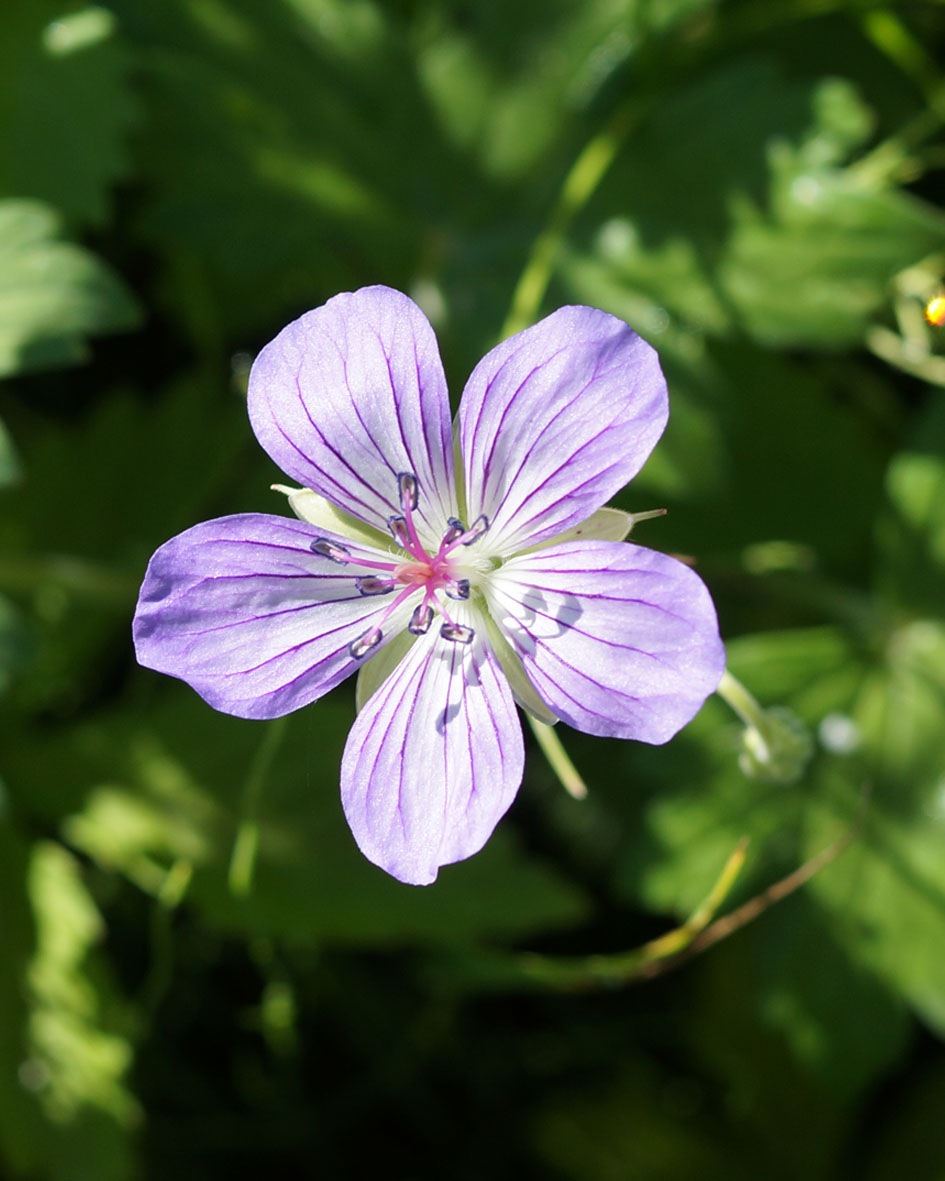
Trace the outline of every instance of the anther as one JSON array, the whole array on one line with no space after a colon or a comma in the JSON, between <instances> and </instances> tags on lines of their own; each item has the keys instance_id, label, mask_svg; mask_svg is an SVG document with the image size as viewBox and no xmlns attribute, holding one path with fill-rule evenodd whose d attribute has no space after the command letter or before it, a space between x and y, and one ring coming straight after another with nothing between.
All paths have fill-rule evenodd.
<instances>
[{"instance_id":1,"label":"anther","mask_svg":"<svg viewBox=\"0 0 945 1181\"><path fill-rule=\"evenodd\" d=\"M383 634L380 628L376 627L366 632L349 644L348 651L352 658L360 659L366 655L380 643Z\"/></svg>"},{"instance_id":2,"label":"anther","mask_svg":"<svg viewBox=\"0 0 945 1181\"><path fill-rule=\"evenodd\" d=\"M478 517L472 524L463 536L461 544L465 546L471 545L474 542L489 528L489 519L483 514Z\"/></svg>"},{"instance_id":3,"label":"anther","mask_svg":"<svg viewBox=\"0 0 945 1181\"><path fill-rule=\"evenodd\" d=\"M419 488L417 478L413 473L405 472L397 474L400 503L406 512L408 508L412 511L416 511L418 507Z\"/></svg>"},{"instance_id":4,"label":"anther","mask_svg":"<svg viewBox=\"0 0 945 1181\"><path fill-rule=\"evenodd\" d=\"M467 645L474 639L475 632L473 628L467 626L456 624L444 623L441 627L441 637L452 642Z\"/></svg>"},{"instance_id":5,"label":"anther","mask_svg":"<svg viewBox=\"0 0 945 1181\"><path fill-rule=\"evenodd\" d=\"M456 518L448 518L448 529L444 535L441 544L443 546L448 546L454 542L466 532L465 527L461 521Z\"/></svg>"},{"instance_id":6,"label":"anther","mask_svg":"<svg viewBox=\"0 0 945 1181\"><path fill-rule=\"evenodd\" d=\"M458 579L445 586L445 592L448 597L454 600L462 601L467 600L470 596L470 583L468 579Z\"/></svg>"},{"instance_id":7,"label":"anther","mask_svg":"<svg viewBox=\"0 0 945 1181\"><path fill-rule=\"evenodd\" d=\"M410 538L405 517L397 516L392 516L387 519L388 526L395 541L404 549L410 549Z\"/></svg>"},{"instance_id":8,"label":"anther","mask_svg":"<svg viewBox=\"0 0 945 1181\"><path fill-rule=\"evenodd\" d=\"M415 635L421 635L428 632L434 618L434 611L432 606L427 601L419 605L414 611L408 624L408 631Z\"/></svg>"},{"instance_id":9,"label":"anther","mask_svg":"<svg viewBox=\"0 0 945 1181\"><path fill-rule=\"evenodd\" d=\"M350 553L345 547L327 538L317 538L310 543L310 548L316 555L323 556L340 565L347 565L350 558Z\"/></svg>"},{"instance_id":10,"label":"anther","mask_svg":"<svg viewBox=\"0 0 945 1181\"><path fill-rule=\"evenodd\" d=\"M384 579L372 575L367 576L360 576L355 579L355 585L360 594L367 596L383 595L391 592L394 588L394 582L390 579Z\"/></svg>"}]
</instances>

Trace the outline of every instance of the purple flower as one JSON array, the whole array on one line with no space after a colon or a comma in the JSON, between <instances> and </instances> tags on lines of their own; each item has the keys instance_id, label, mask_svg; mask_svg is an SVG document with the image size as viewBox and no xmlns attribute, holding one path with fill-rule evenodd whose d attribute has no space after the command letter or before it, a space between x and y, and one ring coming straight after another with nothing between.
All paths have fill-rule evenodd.
<instances>
[{"instance_id":1,"label":"purple flower","mask_svg":"<svg viewBox=\"0 0 945 1181\"><path fill-rule=\"evenodd\" d=\"M558 719L591 734L664 743L691 719L720 681L725 659L711 598L697 574L671 557L624 542L632 517L601 506L639 470L665 427L668 395L655 352L622 321L590 307L565 307L489 352L469 378L453 428L444 373L431 326L411 299L385 287L339 295L286 327L257 357L249 381L249 414L257 438L276 463L304 487L285 490L299 519L240 513L195 526L163 545L150 560L133 628L139 663L186 681L215 708L241 717L272 718L310 704L358 669L359 710L340 767L343 805L354 836L365 856L402 881L429 884L440 868L480 850L518 791L523 771L523 743L515 702L547 723Z\"/></svg>"}]
</instances>

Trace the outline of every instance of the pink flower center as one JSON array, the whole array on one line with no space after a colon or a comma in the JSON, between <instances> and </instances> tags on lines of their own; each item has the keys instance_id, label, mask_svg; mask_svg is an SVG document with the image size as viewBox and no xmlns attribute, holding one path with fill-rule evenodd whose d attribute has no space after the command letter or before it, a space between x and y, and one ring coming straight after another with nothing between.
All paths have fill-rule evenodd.
<instances>
[{"instance_id":1,"label":"pink flower center","mask_svg":"<svg viewBox=\"0 0 945 1181\"><path fill-rule=\"evenodd\" d=\"M398 592L376 624L349 645L349 653L358 660L377 647L383 637L383 626L401 604L417 592L423 594L408 623L408 631L417 636L428 632L437 613L444 619L440 631L443 638L455 643L469 644L474 636L474 628L454 622L438 592L461 602L469 598L470 582L458 572L456 549L474 543L488 528L488 519L481 515L469 529L456 519L451 519L436 553L430 556L417 532L413 514L417 508L419 491L416 476L411 473L402 473L397 477L403 516L391 516L387 521L393 538L411 557L406 561L383 561L352 556L346 548L326 538L318 538L310 544L314 552L339 564L370 569L378 573L355 576L355 585L360 594L372 597Z\"/></svg>"}]
</instances>

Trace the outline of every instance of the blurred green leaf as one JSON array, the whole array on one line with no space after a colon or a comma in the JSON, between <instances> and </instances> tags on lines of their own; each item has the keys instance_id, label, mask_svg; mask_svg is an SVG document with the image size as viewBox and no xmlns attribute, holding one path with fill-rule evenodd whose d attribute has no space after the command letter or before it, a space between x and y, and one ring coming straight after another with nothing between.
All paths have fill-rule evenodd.
<instances>
[{"instance_id":1,"label":"blurred green leaf","mask_svg":"<svg viewBox=\"0 0 945 1181\"><path fill-rule=\"evenodd\" d=\"M747 779L738 768L737 758L741 724L720 700L712 698L684 733L684 740L668 748L671 757L659 761L660 788L647 807L646 824L657 845L642 864L632 842L625 852L621 871L628 886L639 879L645 898L652 904L682 916L698 903L736 843L745 835L753 839L748 859L756 874L762 866L769 880L795 868L805 857L803 839L810 810L826 806L808 780L792 786L764 784ZM728 664L763 705L784 704L815 728L822 716L848 708L862 668L856 649L838 629L821 628L744 637L728 644ZM682 769L692 761L694 744L702 746L703 764L698 777L690 779Z\"/></svg>"},{"instance_id":2,"label":"blurred green leaf","mask_svg":"<svg viewBox=\"0 0 945 1181\"><path fill-rule=\"evenodd\" d=\"M0 419L0 489L16 484L20 478L22 473L21 465L10 435L3 421Z\"/></svg>"},{"instance_id":3,"label":"blurred green leaf","mask_svg":"<svg viewBox=\"0 0 945 1181\"><path fill-rule=\"evenodd\" d=\"M877 588L895 607L911 616L918 614L941 619L945 613L945 457L945 402L939 398L930 402L927 411L919 416L910 445L894 457L887 471L886 484L888 504L877 523Z\"/></svg>"},{"instance_id":4,"label":"blurred green leaf","mask_svg":"<svg viewBox=\"0 0 945 1181\"><path fill-rule=\"evenodd\" d=\"M713 1118L702 1080L634 1055L633 1060L619 1065L616 1078L608 1085L585 1086L556 1097L537 1116L532 1133L537 1155L553 1175L576 1181L647 1181L651 1178L674 1178L724 1175L732 1181L750 1181L764 1171L763 1150L749 1146L739 1154L730 1154L718 1120Z\"/></svg>"},{"instance_id":5,"label":"blurred green leaf","mask_svg":"<svg viewBox=\"0 0 945 1181\"><path fill-rule=\"evenodd\" d=\"M3 34L0 38L0 124L5 130L0 142L0 196L37 199L57 207L69 223L102 223L110 204L109 188L126 166L123 141L135 114L135 104L127 80L128 58L116 41L113 14L99 5L77 9L58 0L6 0L3 10Z\"/></svg>"},{"instance_id":6,"label":"blurred green leaf","mask_svg":"<svg viewBox=\"0 0 945 1181\"><path fill-rule=\"evenodd\" d=\"M417 68L442 130L455 147L471 154L486 175L507 180L525 175L554 145L556 138L656 28L670 25L706 6L705 0L672 1L658 5L640 5L634 0L591 0L580 5L529 0L510 9L481 4L467 10L431 9L418 34Z\"/></svg>"},{"instance_id":7,"label":"blurred green leaf","mask_svg":"<svg viewBox=\"0 0 945 1181\"><path fill-rule=\"evenodd\" d=\"M136 715L120 714L67 732L25 761L17 759L10 766L11 789L18 798L24 782L33 784L27 804L41 813L57 811L63 799L88 800L66 823L67 838L106 868L123 873L141 887L156 895L173 863L181 859L196 867L187 898L216 930L277 936L302 945L325 942L386 945L401 940L461 942L488 935L511 936L577 922L587 905L581 893L554 872L518 849L507 824L478 857L443 871L433 891L402 886L365 861L354 844L344 820L339 797L339 764L345 736L354 714L350 700L326 700L293 719L264 786L258 807L259 847L249 898L232 896L227 872L241 812L242 785L264 727L215 713L184 686L170 686L144 726ZM105 783L97 778L101 768L110 777Z\"/></svg>"},{"instance_id":8,"label":"blurred green leaf","mask_svg":"<svg viewBox=\"0 0 945 1181\"><path fill-rule=\"evenodd\" d=\"M30 1053L27 1039L26 966L35 948L35 921L26 895L25 882L29 861L29 845L9 820L5 792L0 797L0 1006L4 1015L0 1025L0 1159L21 1175L37 1167L44 1130L40 1112L21 1080L23 1065Z\"/></svg>"},{"instance_id":9,"label":"blurred green leaf","mask_svg":"<svg viewBox=\"0 0 945 1181\"><path fill-rule=\"evenodd\" d=\"M700 331L715 335L746 334L767 345L835 346L858 341L870 317L887 302L889 281L898 271L945 247L945 216L896 188L883 174L844 166L846 159L869 135L873 116L849 82L837 78L797 79L769 60L729 62L660 105L632 139L592 209L612 208L597 229L589 253L565 261L565 276L580 292L601 283L619 285L630 295L645 296L656 310Z\"/></svg>"},{"instance_id":10,"label":"blurred green leaf","mask_svg":"<svg viewBox=\"0 0 945 1181\"><path fill-rule=\"evenodd\" d=\"M711 555L732 557L752 545L779 540L809 548L809 564L821 572L860 578L882 499L882 480L892 440L844 394L839 394L830 371L748 343L719 341L700 348L697 357L681 357L670 342L667 351L671 417L665 436L647 466L618 502L629 507L662 503L670 507L669 517L647 530L649 543L711 561ZM757 582L758 593L745 606L759 607L764 586ZM836 495L837 485L844 487L843 498Z\"/></svg>"},{"instance_id":11,"label":"blurred green leaf","mask_svg":"<svg viewBox=\"0 0 945 1181\"><path fill-rule=\"evenodd\" d=\"M34 651L34 639L21 613L8 598L0 594L0 697L6 692L13 678L20 669L30 661Z\"/></svg>"},{"instance_id":12,"label":"blurred green leaf","mask_svg":"<svg viewBox=\"0 0 945 1181\"><path fill-rule=\"evenodd\" d=\"M100 916L82 882L74 859L59 845L44 841L29 847L8 824L0 823L0 897L2 901L0 992L4 1010L3 1032L0 1036L0 1153L20 1176L42 1176L54 1181L123 1181L131 1175L131 1133L140 1112L124 1081L132 1053L127 1038L110 1027L116 1019L115 1004L100 974L89 975L89 955L103 934Z\"/></svg>"},{"instance_id":13,"label":"blurred green leaf","mask_svg":"<svg viewBox=\"0 0 945 1181\"><path fill-rule=\"evenodd\" d=\"M149 241L157 245L167 270L169 311L179 316L200 287L205 317L243 330L301 310L352 284L352 272L404 280L417 244L428 196L413 171L401 166L407 144L420 169L437 154L437 138L417 94L403 43L387 34L388 18L371 4L280 3L262 8L253 0L145 5L124 0L116 6L140 62L150 114L146 136L138 144L139 169L146 188L142 224Z\"/></svg>"},{"instance_id":14,"label":"blurred green leaf","mask_svg":"<svg viewBox=\"0 0 945 1181\"><path fill-rule=\"evenodd\" d=\"M42 1103L52 1120L69 1124L86 1105L113 1119L119 1127L130 1127L137 1118L138 1108L122 1081L131 1060L131 1048L124 1038L99 1028L100 1002L96 985L84 975L83 967L90 949L104 934L101 918L81 881L75 860L60 846L48 841L35 846L28 877L30 896L37 922L37 947L28 972L34 1004L30 1019L31 1036L37 1058L48 1071L48 1085L42 1092Z\"/></svg>"},{"instance_id":15,"label":"blurred green leaf","mask_svg":"<svg viewBox=\"0 0 945 1181\"><path fill-rule=\"evenodd\" d=\"M100 694L103 682L129 657L130 621L139 584L151 552L169 536L206 517L240 508L286 512L284 497L269 491L268 463L251 436L243 400L220 379L187 374L153 401L107 390L83 422L43 422L41 431L20 431L28 478L7 494L0 520L0 589L16 598L36 641L35 658L16 683L15 705L26 711L51 707L68 712ZM68 487L61 511L49 512L49 490ZM244 452L252 456L252 468L240 464ZM219 486L232 487L232 495L219 496Z\"/></svg>"},{"instance_id":16,"label":"blurred green leaf","mask_svg":"<svg viewBox=\"0 0 945 1181\"><path fill-rule=\"evenodd\" d=\"M910 1028L905 1004L899 995L854 958L843 945L833 922L827 922L819 906L803 893L770 911L747 937L758 966L758 1000L760 1020L783 1035L796 1060L831 1098L846 1098L863 1089L901 1057L907 1045ZM871 1031L869 1038L863 1036L864 1028Z\"/></svg>"},{"instance_id":17,"label":"blurred green leaf","mask_svg":"<svg viewBox=\"0 0 945 1181\"><path fill-rule=\"evenodd\" d=\"M60 229L59 220L50 208L32 201L0 200L0 376L77 362L86 359L86 336L130 329L138 323L138 313L131 295L106 266L81 247L57 240Z\"/></svg>"}]
</instances>

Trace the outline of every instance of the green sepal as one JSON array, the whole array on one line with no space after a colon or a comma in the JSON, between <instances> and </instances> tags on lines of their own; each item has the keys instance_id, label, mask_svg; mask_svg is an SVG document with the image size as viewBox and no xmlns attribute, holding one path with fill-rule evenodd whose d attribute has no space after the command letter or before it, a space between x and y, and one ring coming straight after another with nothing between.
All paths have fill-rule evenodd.
<instances>
[{"instance_id":1,"label":"green sepal","mask_svg":"<svg viewBox=\"0 0 945 1181\"><path fill-rule=\"evenodd\" d=\"M606 507L598 510L584 521L540 543L521 552L528 553L573 540L585 540L624 541L630 533L634 524L634 514L617 509Z\"/></svg>"},{"instance_id":2,"label":"green sepal","mask_svg":"<svg viewBox=\"0 0 945 1181\"><path fill-rule=\"evenodd\" d=\"M272 489L286 494L291 509L299 519L348 539L386 551L390 548L392 541L391 536L366 524L351 514L337 507L325 498L309 489L273 484Z\"/></svg>"}]
</instances>

